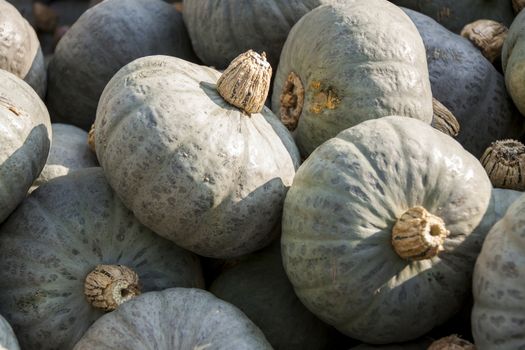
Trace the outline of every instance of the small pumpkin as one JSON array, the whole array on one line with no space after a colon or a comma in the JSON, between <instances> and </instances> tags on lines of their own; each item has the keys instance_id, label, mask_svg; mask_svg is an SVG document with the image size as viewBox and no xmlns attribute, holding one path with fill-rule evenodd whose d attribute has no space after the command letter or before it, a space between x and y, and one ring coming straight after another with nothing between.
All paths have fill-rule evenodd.
<instances>
[{"instance_id":1,"label":"small pumpkin","mask_svg":"<svg viewBox=\"0 0 525 350\"><path fill-rule=\"evenodd\" d=\"M522 299L525 294L525 220L523 214L525 210L525 195L523 195L511 205L504 217L493 226L486 238L481 252L476 262L473 280L474 307L472 313L472 331L478 350L493 349L511 350L522 349L525 343L525 304Z\"/></svg>"},{"instance_id":2,"label":"small pumpkin","mask_svg":"<svg viewBox=\"0 0 525 350\"><path fill-rule=\"evenodd\" d=\"M0 315L0 349L7 350L20 350L17 338L12 329L9 323Z\"/></svg>"},{"instance_id":3,"label":"small pumpkin","mask_svg":"<svg viewBox=\"0 0 525 350\"><path fill-rule=\"evenodd\" d=\"M102 350L123 349L132 350L147 349L170 350L174 349L187 350L213 349L218 350L268 350L272 349L261 331L240 310L228 303L217 298L207 291L197 289L181 288L173 288L158 292L148 292L124 304L117 310L100 318L90 328L76 345L73 350Z\"/></svg>"},{"instance_id":4,"label":"small pumpkin","mask_svg":"<svg viewBox=\"0 0 525 350\"><path fill-rule=\"evenodd\" d=\"M321 6L311 11L294 25L284 45L273 88L272 109L293 132L302 156L306 157L318 146L341 131L365 120L391 115L400 115L420 119L430 124L432 117L432 95L430 87L424 45L413 23L398 7L385 0L358 1L353 0L338 4Z\"/></svg>"},{"instance_id":5,"label":"small pumpkin","mask_svg":"<svg viewBox=\"0 0 525 350\"><path fill-rule=\"evenodd\" d=\"M173 57L151 56L136 60L119 71L107 85L101 98L95 124L95 140L97 156L112 187L142 223L157 233L183 247L200 255L217 258L230 258L247 254L268 245L275 236L271 233L281 218L283 200L299 163L299 154L290 134L268 108L264 107L261 113L248 114L226 102L216 90L217 81L221 75L218 71Z\"/></svg>"},{"instance_id":6,"label":"small pumpkin","mask_svg":"<svg viewBox=\"0 0 525 350\"><path fill-rule=\"evenodd\" d=\"M161 54L176 56L189 60L195 59L191 44L182 19L182 15L170 5L160 0L107 0L85 12L71 27L59 42L48 68L49 76L47 103L54 122L63 122L76 125L88 131L95 118L98 101L105 86L111 78L121 67L137 58L150 55Z\"/></svg>"},{"instance_id":7,"label":"small pumpkin","mask_svg":"<svg viewBox=\"0 0 525 350\"><path fill-rule=\"evenodd\" d=\"M44 58L36 32L24 17L23 17L14 6L5 0L0 0L0 43L0 69L6 70L14 74L28 83L38 94L41 98L45 97L47 80L46 68L44 64Z\"/></svg>"},{"instance_id":8,"label":"small pumpkin","mask_svg":"<svg viewBox=\"0 0 525 350\"><path fill-rule=\"evenodd\" d=\"M115 308L138 293L175 287L203 287L203 279L199 261L197 257L153 233L140 224L129 210L124 207L107 183L101 168L87 168L53 179L39 187L24 201L0 228L0 311L11 323L24 349L71 349L93 322L107 311Z\"/></svg>"},{"instance_id":9,"label":"small pumpkin","mask_svg":"<svg viewBox=\"0 0 525 350\"><path fill-rule=\"evenodd\" d=\"M385 344L416 339L454 315L470 292L470 283L475 260L480 248L478 238L471 233L480 223L489 206L492 187L478 160L466 151L452 138L416 119L390 116L364 122L342 132L316 149L301 166L286 197L283 215L282 248L284 266L298 296L310 311L348 336L371 344Z\"/></svg>"},{"instance_id":10,"label":"small pumpkin","mask_svg":"<svg viewBox=\"0 0 525 350\"><path fill-rule=\"evenodd\" d=\"M521 11L516 17L509 29L507 37L503 45L502 54L502 63L507 89L515 104L521 113L521 114L525 115L525 87L523 83L525 76L525 11Z\"/></svg>"}]
</instances>

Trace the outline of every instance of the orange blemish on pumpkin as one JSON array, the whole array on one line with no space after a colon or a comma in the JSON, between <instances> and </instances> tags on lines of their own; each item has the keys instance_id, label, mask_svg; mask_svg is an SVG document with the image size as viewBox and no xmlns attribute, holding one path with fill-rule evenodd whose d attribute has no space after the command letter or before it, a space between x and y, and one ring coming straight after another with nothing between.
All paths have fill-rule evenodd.
<instances>
[{"instance_id":1,"label":"orange blemish on pumpkin","mask_svg":"<svg viewBox=\"0 0 525 350\"><path fill-rule=\"evenodd\" d=\"M316 90L320 90L313 93L311 105L309 111L316 114L322 113L321 112L326 109L333 110L337 108L341 101L334 88L330 86L326 88L322 88L322 84L318 81L315 81L310 84L311 89Z\"/></svg>"}]
</instances>

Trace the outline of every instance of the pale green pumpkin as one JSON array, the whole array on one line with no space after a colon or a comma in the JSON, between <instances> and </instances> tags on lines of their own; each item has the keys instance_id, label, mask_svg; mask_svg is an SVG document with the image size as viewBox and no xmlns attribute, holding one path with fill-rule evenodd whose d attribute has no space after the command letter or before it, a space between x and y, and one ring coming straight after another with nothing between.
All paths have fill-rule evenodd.
<instances>
[{"instance_id":1,"label":"pale green pumpkin","mask_svg":"<svg viewBox=\"0 0 525 350\"><path fill-rule=\"evenodd\" d=\"M525 114L525 34L525 11L520 11L510 27L502 49L502 63L507 89L517 107L524 116Z\"/></svg>"}]
</instances>

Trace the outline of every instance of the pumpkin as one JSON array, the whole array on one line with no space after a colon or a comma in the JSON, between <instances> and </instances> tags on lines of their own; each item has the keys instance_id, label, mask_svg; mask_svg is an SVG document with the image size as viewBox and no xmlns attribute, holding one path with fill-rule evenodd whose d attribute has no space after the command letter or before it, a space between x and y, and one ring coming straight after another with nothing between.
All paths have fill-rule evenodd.
<instances>
[{"instance_id":1,"label":"pumpkin","mask_svg":"<svg viewBox=\"0 0 525 350\"><path fill-rule=\"evenodd\" d=\"M283 49L273 88L272 109L293 132L295 139L303 157L307 156L318 146L341 131L366 120L395 114L420 119L430 124L432 117L432 99L424 47L416 28L407 16L397 7L385 0L358 1L354 0L338 5L325 5L314 9L297 22L290 32Z\"/></svg>"},{"instance_id":2,"label":"pumpkin","mask_svg":"<svg viewBox=\"0 0 525 350\"><path fill-rule=\"evenodd\" d=\"M107 183L101 168L87 168L53 179L39 187L23 202L0 228L0 311L12 325L23 348L32 349L71 349L93 322L109 310L113 309L141 291L161 290L172 287L203 287L202 274L198 258L148 230L137 221L131 212L124 207Z\"/></svg>"},{"instance_id":3,"label":"pumpkin","mask_svg":"<svg viewBox=\"0 0 525 350\"><path fill-rule=\"evenodd\" d=\"M95 118L98 101L105 86L116 72L126 64L139 57L157 54L173 55L192 61L194 56L181 14L170 5L160 0L107 0L88 10L76 21L59 42L48 68L49 78L47 104L54 121L73 124L88 131Z\"/></svg>"},{"instance_id":4,"label":"pumpkin","mask_svg":"<svg viewBox=\"0 0 525 350\"><path fill-rule=\"evenodd\" d=\"M56 177L65 175L72 171L79 169L98 166L98 162L94 153L89 149L87 141L89 136L85 131L72 125L56 123L52 123L52 129L53 139L48 158L43 170L33 184L32 190L44 183Z\"/></svg>"},{"instance_id":5,"label":"pumpkin","mask_svg":"<svg viewBox=\"0 0 525 350\"><path fill-rule=\"evenodd\" d=\"M407 342L398 344L380 345L376 345L362 344L351 348L351 350L427 350L429 346L432 342L432 339L428 337L425 337L412 342Z\"/></svg>"},{"instance_id":6,"label":"pumpkin","mask_svg":"<svg viewBox=\"0 0 525 350\"><path fill-rule=\"evenodd\" d=\"M211 349L216 350L255 350L272 349L261 331L238 309L230 304L215 297L210 293L204 290L185 288L173 288L158 292L149 292L128 302L115 311L102 317L92 326L75 346L74 350L85 350L123 349L132 350L147 349L170 350L174 349L187 350Z\"/></svg>"},{"instance_id":7,"label":"pumpkin","mask_svg":"<svg viewBox=\"0 0 525 350\"><path fill-rule=\"evenodd\" d=\"M507 37L503 45L502 54L502 65L505 77L506 85L509 93L517 107L524 116L525 114L525 88L523 82L525 78L525 12L521 11L517 16L509 29Z\"/></svg>"},{"instance_id":8,"label":"pumpkin","mask_svg":"<svg viewBox=\"0 0 525 350\"><path fill-rule=\"evenodd\" d=\"M274 349L292 350L297 349L328 349L334 347L333 341L336 336L330 327L322 322L306 309L296 295L283 268L279 242L260 252L256 253L242 260L235 266L223 272L211 285L210 291L219 298L236 306L248 316L263 332Z\"/></svg>"},{"instance_id":9,"label":"pumpkin","mask_svg":"<svg viewBox=\"0 0 525 350\"><path fill-rule=\"evenodd\" d=\"M478 349L498 349L507 350L523 349L525 345L525 304L523 300L525 293L525 220L523 213L525 209L525 195L521 195L510 207L503 218L493 226L486 238L481 252L476 262L473 280L474 307L472 313L472 328L474 339Z\"/></svg>"},{"instance_id":10,"label":"pumpkin","mask_svg":"<svg viewBox=\"0 0 525 350\"><path fill-rule=\"evenodd\" d=\"M7 321L0 315L0 349L9 350L20 350L20 348L16 337L11 327Z\"/></svg>"},{"instance_id":11,"label":"pumpkin","mask_svg":"<svg viewBox=\"0 0 525 350\"><path fill-rule=\"evenodd\" d=\"M6 218L24 198L31 185L43 168L48 156L51 139L51 123L46 107L32 88L19 78L8 72L0 69L0 130L0 182L0 223Z\"/></svg>"},{"instance_id":12,"label":"pumpkin","mask_svg":"<svg viewBox=\"0 0 525 350\"><path fill-rule=\"evenodd\" d=\"M511 1L487 0L464 0L460 1L450 0L429 0L425 1L415 0L390 0L396 5L409 8L432 18L451 31L459 34L463 27L469 23L479 19L490 19L502 23L508 27L514 19L514 15Z\"/></svg>"},{"instance_id":13,"label":"pumpkin","mask_svg":"<svg viewBox=\"0 0 525 350\"><path fill-rule=\"evenodd\" d=\"M503 77L475 46L466 39L451 32L429 17L414 11L404 9L419 31L426 48L428 67L433 96L449 109L457 119L460 125L460 130L457 139L467 151L479 158L490 144L499 139L514 138L521 134L524 128L524 120L515 109L506 91Z\"/></svg>"},{"instance_id":14,"label":"pumpkin","mask_svg":"<svg viewBox=\"0 0 525 350\"><path fill-rule=\"evenodd\" d=\"M14 74L28 83L38 94L42 99L45 95L47 80L44 59L38 38L35 31L27 21L18 11L15 7L5 0L0 0L0 41L2 44L0 47L0 69L6 70Z\"/></svg>"},{"instance_id":15,"label":"pumpkin","mask_svg":"<svg viewBox=\"0 0 525 350\"><path fill-rule=\"evenodd\" d=\"M390 116L364 122L342 132L316 149L300 167L285 200L282 230L282 251L284 267L298 296L310 311L348 336L373 344L385 344L416 339L454 315L470 292L470 283L475 260L479 250L479 239L470 234L481 221L489 205L492 187L480 163L452 138L416 119Z\"/></svg>"},{"instance_id":16,"label":"pumpkin","mask_svg":"<svg viewBox=\"0 0 525 350\"><path fill-rule=\"evenodd\" d=\"M173 241L180 246L203 256L218 258L230 258L250 253L269 244L274 237L272 231L280 219L285 195L292 181L299 163L299 154L290 134L268 108L250 115L227 103L215 90L220 73L213 69L193 64L177 58L164 56L152 56L136 60L119 71L106 86L100 101L95 124L95 140L97 156L112 187L142 223L160 235Z\"/></svg>"}]
</instances>

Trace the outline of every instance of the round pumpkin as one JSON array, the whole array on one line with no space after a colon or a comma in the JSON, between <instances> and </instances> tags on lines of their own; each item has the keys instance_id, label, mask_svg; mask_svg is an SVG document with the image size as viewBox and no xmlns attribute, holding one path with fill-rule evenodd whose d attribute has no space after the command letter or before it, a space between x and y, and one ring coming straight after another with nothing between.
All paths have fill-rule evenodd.
<instances>
[{"instance_id":1,"label":"round pumpkin","mask_svg":"<svg viewBox=\"0 0 525 350\"><path fill-rule=\"evenodd\" d=\"M11 323L23 348L32 349L71 349L93 322L110 309L104 294L95 294L98 290L92 285L109 286L105 278L115 274L127 272L137 279L142 291L161 290L172 287L203 287L203 280L199 261L197 257L153 233L139 223L113 192L107 183L101 168L87 168L52 180L39 187L23 202L0 228L0 311ZM116 284L114 289L103 288L116 300L114 293L118 292L122 298L139 292L135 289L118 288ZM123 272L119 266L124 265L128 270ZM98 266L117 266L112 269Z\"/></svg>"},{"instance_id":2,"label":"round pumpkin","mask_svg":"<svg viewBox=\"0 0 525 350\"><path fill-rule=\"evenodd\" d=\"M230 304L215 297L210 293L204 290L184 288L173 288L158 292L150 292L136 298L124 304L117 310L100 318L86 333L76 345L73 350L98 350L123 349L132 350L147 349L170 350L174 349L185 350L211 349L218 350L255 350L272 349L261 331L238 309Z\"/></svg>"},{"instance_id":3,"label":"round pumpkin","mask_svg":"<svg viewBox=\"0 0 525 350\"><path fill-rule=\"evenodd\" d=\"M507 350L522 349L525 343L525 305L524 301L525 291L525 219L523 215L525 211L525 195L523 195L511 205L504 217L493 226L486 238L481 252L476 262L473 280L474 307L472 313L472 331L476 345L479 350L492 349L498 349Z\"/></svg>"},{"instance_id":4,"label":"round pumpkin","mask_svg":"<svg viewBox=\"0 0 525 350\"><path fill-rule=\"evenodd\" d=\"M32 88L18 77L0 68L0 131L0 180L0 223L6 218L24 198L31 185L42 170L48 156L51 140L51 123L46 107Z\"/></svg>"},{"instance_id":5,"label":"round pumpkin","mask_svg":"<svg viewBox=\"0 0 525 350\"><path fill-rule=\"evenodd\" d=\"M460 124L460 131L456 139L462 144L464 148L479 158L490 144L496 140L508 138L515 138L520 135L524 128L524 120L515 109L509 96L506 91L504 78L484 56L481 52L466 39L449 31L431 18L415 11L404 9L417 28L426 47L428 67L433 96L451 111Z\"/></svg>"},{"instance_id":6,"label":"round pumpkin","mask_svg":"<svg viewBox=\"0 0 525 350\"><path fill-rule=\"evenodd\" d=\"M33 28L12 4L4 0L0 0L0 43L0 69L6 70L14 74L25 81L43 98L46 92L47 77L44 63L44 59L38 38Z\"/></svg>"},{"instance_id":7,"label":"round pumpkin","mask_svg":"<svg viewBox=\"0 0 525 350\"><path fill-rule=\"evenodd\" d=\"M292 131L302 155L307 156L318 146L341 131L366 120L391 115L400 115L420 119L430 124L433 115L432 98L423 43L413 23L398 7L385 0L358 1L352 0L341 4L320 6L307 14L293 27L284 45L274 82L271 108Z\"/></svg>"},{"instance_id":8,"label":"round pumpkin","mask_svg":"<svg viewBox=\"0 0 525 350\"><path fill-rule=\"evenodd\" d=\"M214 69L193 64L174 57L152 56L136 60L119 71L106 87L100 101L95 126L96 153L110 184L142 223L157 233L183 247L203 256L219 258L230 258L250 253L267 245L276 236L271 233L280 220L285 194L292 182L300 157L290 134L266 106L261 113L247 114L227 103L215 89L220 73Z\"/></svg>"},{"instance_id":9,"label":"round pumpkin","mask_svg":"<svg viewBox=\"0 0 525 350\"><path fill-rule=\"evenodd\" d=\"M471 234L481 221L489 205L492 186L480 163L452 138L418 120L396 116L391 116L364 122L345 131L322 145L302 164L286 197L283 215L282 250L284 266L298 296L313 313L348 336L371 344L382 344L407 341L420 337L455 314L469 294L473 267L479 248L479 240Z\"/></svg>"},{"instance_id":10,"label":"round pumpkin","mask_svg":"<svg viewBox=\"0 0 525 350\"><path fill-rule=\"evenodd\" d=\"M76 21L59 42L49 66L49 81L47 99L47 103L54 122L66 122L88 130L95 118L97 105L102 91L111 78L120 68L137 58L150 55L161 54L176 56L192 61L194 57L189 38L183 23L182 16L174 7L160 0L107 0L88 10Z\"/></svg>"},{"instance_id":11,"label":"round pumpkin","mask_svg":"<svg viewBox=\"0 0 525 350\"><path fill-rule=\"evenodd\" d=\"M0 349L7 350L20 350L20 348L16 337L11 327L5 318L0 315Z\"/></svg>"},{"instance_id":12,"label":"round pumpkin","mask_svg":"<svg viewBox=\"0 0 525 350\"><path fill-rule=\"evenodd\" d=\"M511 26L510 26L508 34L503 45L502 54L502 65L505 77L505 80L508 91L517 107L524 116L525 114L525 87L523 83L525 76L525 11L521 11L517 16Z\"/></svg>"}]
</instances>

